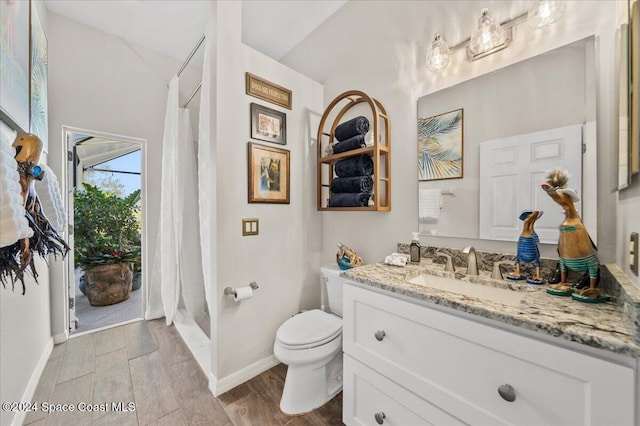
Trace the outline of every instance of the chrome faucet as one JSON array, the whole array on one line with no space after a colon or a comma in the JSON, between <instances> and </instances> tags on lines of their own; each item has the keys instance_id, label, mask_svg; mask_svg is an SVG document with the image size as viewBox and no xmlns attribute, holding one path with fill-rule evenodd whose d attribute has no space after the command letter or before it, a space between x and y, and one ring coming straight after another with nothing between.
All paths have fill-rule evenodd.
<instances>
[{"instance_id":1,"label":"chrome faucet","mask_svg":"<svg viewBox=\"0 0 640 426\"><path fill-rule=\"evenodd\" d=\"M455 269L453 264L451 255L441 252L436 252L435 255L439 257L445 257L447 260L445 268L445 272L449 272L454 273Z\"/></svg>"},{"instance_id":2,"label":"chrome faucet","mask_svg":"<svg viewBox=\"0 0 640 426\"><path fill-rule=\"evenodd\" d=\"M493 270L491 276L492 279L502 280L503 278L501 267L503 265L513 263L513 261L503 260L504 261L499 261L494 263Z\"/></svg>"},{"instance_id":3,"label":"chrome faucet","mask_svg":"<svg viewBox=\"0 0 640 426\"><path fill-rule=\"evenodd\" d=\"M464 248L462 252L466 254L469 254L468 260L467 273L469 275L479 275L477 264L477 260L475 248L471 246L468 246Z\"/></svg>"}]
</instances>

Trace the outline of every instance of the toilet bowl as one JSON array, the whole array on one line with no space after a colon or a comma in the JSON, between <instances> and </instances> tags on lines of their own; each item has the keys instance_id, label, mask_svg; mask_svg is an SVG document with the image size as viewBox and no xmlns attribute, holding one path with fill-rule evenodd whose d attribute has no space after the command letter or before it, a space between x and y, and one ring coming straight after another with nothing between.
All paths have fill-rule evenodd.
<instances>
[{"instance_id":1,"label":"toilet bowl","mask_svg":"<svg viewBox=\"0 0 640 426\"><path fill-rule=\"evenodd\" d=\"M342 312L342 281L339 277L340 270L336 267L321 267L327 288L330 309L334 313L328 313L318 309L307 311L294 316L283 323L277 331L274 347L274 356L288 367L280 407L285 414L299 414L308 412L325 404L342 389L342 320L340 316Z\"/></svg>"}]
</instances>

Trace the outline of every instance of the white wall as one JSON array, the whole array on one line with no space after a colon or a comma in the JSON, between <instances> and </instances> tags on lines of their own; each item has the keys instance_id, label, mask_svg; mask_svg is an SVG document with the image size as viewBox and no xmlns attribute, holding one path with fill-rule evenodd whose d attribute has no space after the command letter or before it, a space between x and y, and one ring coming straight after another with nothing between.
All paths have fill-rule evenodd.
<instances>
[{"instance_id":1,"label":"white wall","mask_svg":"<svg viewBox=\"0 0 640 426\"><path fill-rule=\"evenodd\" d=\"M0 389L0 401L29 401L35 391L39 378L53 346L50 331L49 286L46 263L39 257L34 261L39 274L37 285L32 277L25 279L27 289L25 296L21 294L22 288L20 283L16 283L15 291L11 291L10 287L4 290L0 302L0 373L2 377ZM3 411L0 415L0 424L10 424L14 414L20 417L20 413L7 412Z\"/></svg>"},{"instance_id":2,"label":"white wall","mask_svg":"<svg viewBox=\"0 0 640 426\"><path fill-rule=\"evenodd\" d=\"M212 342L218 357L213 373L219 380L272 355L276 329L289 317L301 309L308 309L320 306L320 277L319 272L322 238L319 215L315 208L315 145L311 139L316 130L309 127L309 113L322 113L323 91L320 84L241 44L241 2L218 2L215 6L217 41L217 66L214 77L216 106L215 123L217 158L217 282L213 283L212 292L217 302L217 324L213 324L218 341ZM287 113L287 144L282 146L256 141L265 145L290 150L290 204L275 205L247 203L247 143L250 139L250 105L251 101ZM249 72L293 91L293 109L288 110L245 94L245 72ZM255 280L260 287L251 299L238 303L222 293L225 286L245 286ZM241 233L241 218L259 217L260 236L243 237Z\"/></svg>"},{"instance_id":3,"label":"white wall","mask_svg":"<svg viewBox=\"0 0 640 426\"><path fill-rule=\"evenodd\" d=\"M617 245L616 262L631 280L640 286L640 277L630 271L628 244L630 235L633 231L640 234L640 218L637 216L640 211L640 175L635 175L629 188L624 190L619 193L619 199L617 211L617 231L616 236L618 243Z\"/></svg>"},{"instance_id":4,"label":"white wall","mask_svg":"<svg viewBox=\"0 0 640 426\"><path fill-rule=\"evenodd\" d=\"M29 273L25 274L26 295L22 295L22 286L20 282L15 284L15 291L11 291L11 284L4 289L0 289L0 378L0 401L26 401L31 398L43 367L52 347L49 299L49 271L46 263L38 256L34 254L36 268L39 275L37 284ZM14 421L19 422L23 415L16 412L7 412L3 410L0 414L0 424L7 425ZM45 33L48 34L47 15L43 2L37 1L33 3L37 8ZM45 154L41 158L41 163L47 164L47 158ZM0 123L4 127L5 123Z\"/></svg>"},{"instance_id":5,"label":"white wall","mask_svg":"<svg viewBox=\"0 0 640 426\"><path fill-rule=\"evenodd\" d=\"M615 37L618 1L567 2L567 12L562 21L545 31L536 32L525 25L520 26L515 40L508 49L473 63L465 62L463 49L453 54L449 67L443 74L432 74L423 65L427 47L436 31L449 36L449 43L454 44L469 36L472 22L470 12L480 8L476 2L353 1L348 3L285 57L282 62L325 84L325 106L336 96L346 90L359 89L378 99L388 110L392 124L392 211L388 213L327 212L323 214L323 261L330 261L335 252L335 241L341 241L356 250L368 262L378 261L395 248L397 242L409 240L411 232L418 228L417 207L416 123L416 100L422 96L595 34L596 40L598 151L597 163L598 245L601 262L615 261L619 244L616 240L616 193L611 190L616 186L615 166L616 127L615 104ZM514 244L472 239L431 237L422 240L423 244L459 247L471 244L480 249L509 253L515 250ZM489 2L501 20L515 17L530 6L530 2L497 2ZM546 256L555 256L555 249L542 252Z\"/></svg>"}]
</instances>

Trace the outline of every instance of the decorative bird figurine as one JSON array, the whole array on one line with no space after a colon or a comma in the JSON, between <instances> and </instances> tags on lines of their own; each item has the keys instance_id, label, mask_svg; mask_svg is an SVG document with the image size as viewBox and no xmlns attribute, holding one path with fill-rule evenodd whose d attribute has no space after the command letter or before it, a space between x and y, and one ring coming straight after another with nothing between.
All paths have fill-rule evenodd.
<instances>
[{"instance_id":1,"label":"decorative bird figurine","mask_svg":"<svg viewBox=\"0 0 640 426\"><path fill-rule=\"evenodd\" d=\"M542 189L557 203L564 209L565 219L560 227L560 233L558 248L561 276L560 283L551 285L547 292L554 295L567 296L573 294L573 298L580 301L593 303L602 301L601 293L597 288L599 273L599 261L596 248L580 218L574 204L580 199L575 190L566 187L569 179L568 174L564 171L555 169L550 172L545 183L541 185ZM567 269L580 272L589 271L589 288L579 290L574 294L575 288L567 283Z\"/></svg>"},{"instance_id":2,"label":"decorative bird figurine","mask_svg":"<svg viewBox=\"0 0 640 426\"><path fill-rule=\"evenodd\" d=\"M45 174L39 163L44 143L36 135L27 133L18 133L12 145L15 150L14 164L16 164L19 178L19 189L24 213L31 231L21 238L16 238L8 244L0 247L0 280L4 286L6 281L10 281L13 287L16 281L21 281L24 295L26 289L24 279L24 270L29 270L36 281L38 276L33 259L33 251L46 259L49 254L65 256L69 250L68 246L51 224L42 208L42 204L35 189L35 180L41 181ZM3 186L10 186L11 182L3 182ZM4 171L2 178L8 174Z\"/></svg>"},{"instance_id":3,"label":"decorative bird figurine","mask_svg":"<svg viewBox=\"0 0 640 426\"><path fill-rule=\"evenodd\" d=\"M534 229L535 222L543 215L543 211L536 211L524 210L518 218L524 222L523 229L518 241L517 249L517 253L515 261L515 273L507 275L507 278L513 280L522 280L526 278L520 273L520 263L535 263L536 269L535 276L527 278L527 283L532 284L539 285L544 283L544 279L540 276L540 254L538 246L539 238Z\"/></svg>"},{"instance_id":4,"label":"decorative bird figurine","mask_svg":"<svg viewBox=\"0 0 640 426\"><path fill-rule=\"evenodd\" d=\"M363 259L354 251L341 243L337 243L339 250L336 256L337 263L340 269L344 270L363 265Z\"/></svg>"}]
</instances>

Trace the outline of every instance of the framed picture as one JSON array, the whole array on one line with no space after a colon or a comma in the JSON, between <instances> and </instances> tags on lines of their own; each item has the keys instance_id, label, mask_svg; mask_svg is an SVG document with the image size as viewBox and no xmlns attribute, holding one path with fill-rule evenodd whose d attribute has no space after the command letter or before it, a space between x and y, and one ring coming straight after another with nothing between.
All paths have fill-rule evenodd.
<instances>
[{"instance_id":1,"label":"framed picture","mask_svg":"<svg viewBox=\"0 0 640 426\"><path fill-rule=\"evenodd\" d=\"M248 203L275 203L290 204L290 152L283 149L248 142Z\"/></svg>"},{"instance_id":2,"label":"framed picture","mask_svg":"<svg viewBox=\"0 0 640 426\"><path fill-rule=\"evenodd\" d=\"M47 40L35 6L32 11L31 22L31 31L32 35L31 50L31 111L30 132L37 135L43 142L44 151L48 153L48 102L47 98L48 72L48 49Z\"/></svg>"},{"instance_id":3,"label":"framed picture","mask_svg":"<svg viewBox=\"0 0 640 426\"><path fill-rule=\"evenodd\" d=\"M16 131L29 131L30 109L29 93L30 81L29 63L30 55L29 35L30 1L0 1L0 118Z\"/></svg>"},{"instance_id":4,"label":"framed picture","mask_svg":"<svg viewBox=\"0 0 640 426\"><path fill-rule=\"evenodd\" d=\"M427 118L418 118L418 150L417 154L418 164L418 177L420 181L461 178L463 177L463 108Z\"/></svg>"},{"instance_id":5,"label":"framed picture","mask_svg":"<svg viewBox=\"0 0 640 426\"><path fill-rule=\"evenodd\" d=\"M286 144L286 114L255 103L250 103L251 123L251 138L284 145Z\"/></svg>"},{"instance_id":6,"label":"framed picture","mask_svg":"<svg viewBox=\"0 0 640 426\"><path fill-rule=\"evenodd\" d=\"M292 108L292 91L283 87L270 82L248 72L245 74L246 86L246 94L252 96L256 97L291 110Z\"/></svg>"}]
</instances>

